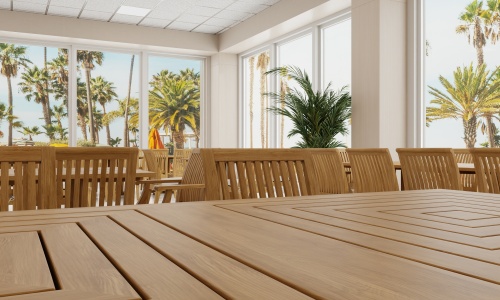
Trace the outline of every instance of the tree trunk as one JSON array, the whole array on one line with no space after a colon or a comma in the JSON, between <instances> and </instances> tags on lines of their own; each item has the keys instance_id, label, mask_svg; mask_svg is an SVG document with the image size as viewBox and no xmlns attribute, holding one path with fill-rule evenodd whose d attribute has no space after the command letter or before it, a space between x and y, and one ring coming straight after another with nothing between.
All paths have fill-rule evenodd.
<instances>
[{"instance_id":1,"label":"tree trunk","mask_svg":"<svg viewBox=\"0 0 500 300\"><path fill-rule=\"evenodd\" d=\"M13 108L13 99L12 90L11 77L9 76L7 76L8 86L8 97L9 113L12 117L14 113ZM8 146L12 146L12 142L13 138L12 133L13 135L13 128L12 124L13 120L12 118L9 118L8 133Z\"/></svg>"},{"instance_id":2,"label":"tree trunk","mask_svg":"<svg viewBox=\"0 0 500 300\"><path fill-rule=\"evenodd\" d=\"M80 120L80 125L79 125L83 134L83 136L84 140L88 140L86 129L85 119L84 116L80 115L78 115L78 119Z\"/></svg>"},{"instance_id":3,"label":"tree trunk","mask_svg":"<svg viewBox=\"0 0 500 300\"><path fill-rule=\"evenodd\" d=\"M132 55L130 68L129 81L128 91L127 98L125 105L125 112L124 119L125 117L124 137L124 144L125 148L130 146L129 141L129 131L128 124L129 106L131 90L132 79L133 73L133 68L135 55Z\"/></svg>"},{"instance_id":4,"label":"tree trunk","mask_svg":"<svg viewBox=\"0 0 500 300\"><path fill-rule=\"evenodd\" d=\"M261 93L264 91L265 87L265 72L264 68L262 68L260 74L261 99L261 117L260 121L261 137L261 147L264 148L266 147L266 142L265 115L265 96Z\"/></svg>"},{"instance_id":5,"label":"tree trunk","mask_svg":"<svg viewBox=\"0 0 500 300\"><path fill-rule=\"evenodd\" d=\"M49 106L48 95L45 95L43 100L41 102L42 106L45 125L49 126L52 124L51 119Z\"/></svg>"},{"instance_id":6,"label":"tree trunk","mask_svg":"<svg viewBox=\"0 0 500 300\"><path fill-rule=\"evenodd\" d=\"M484 36L482 32L482 29L480 17L476 17L475 19L474 32L474 46L476 50L478 65L478 67L484 64L484 57L483 48L485 45L484 40Z\"/></svg>"},{"instance_id":7,"label":"tree trunk","mask_svg":"<svg viewBox=\"0 0 500 300\"><path fill-rule=\"evenodd\" d=\"M91 71L89 68L85 68L86 79L87 83L86 87L87 91L87 100L89 124L90 128L90 133L91 141L94 145L96 143L95 134L95 126L93 116L93 105L92 101L90 85L91 83Z\"/></svg>"},{"instance_id":8,"label":"tree trunk","mask_svg":"<svg viewBox=\"0 0 500 300\"><path fill-rule=\"evenodd\" d=\"M178 131L174 131L174 129L172 129L172 136L174 141L175 149L184 149L184 134L182 129L181 129Z\"/></svg>"},{"instance_id":9,"label":"tree trunk","mask_svg":"<svg viewBox=\"0 0 500 300\"><path fill-rule=\"evenodd\" d=\"M105 125L106 129L107 145L111 145L111 137L109 124L107 124ZM103 104L102 103L103 111L103 119L105 119L107 114L105 105Z\"/></svg>"},{"instance_id":10,"label":"tree trunk","mask_svg":"<svg viewBox=\"0 0 500 300\"><path fill-rule=\"evenodd\" d=\"M44 102L42 102L44 118L46 125L48 126L52 124L51 119L50 103L49 94L48 89L49 91L49 83L47 79L44 83L44 92L46 96L46 98ZM47 71L47 47L44 47L44 71ZM55 138L53 134L51 138L51 136L48 137L51 139Z\"/></svg>"},{"instance_id":11,"label":"tree trunk","mask_svg":"<svg viewBox=\"0 0 500 300\"><path fill-rule=\"evenodd\" d=\"M495 137L495 135L493 131L494 125L492 119L492 115L490 114L485 115L485 116L487 128L487 133L489 146L492 148L496 148Z\"/></svg>"},{"instance_id":12,"label":"tree trunk","mask_svg":"<svg viewBox=\"0 0 500 300\"><path fill-rule=\"evenodd\" d=\"M464 138L463 138L467 148L474 148L476 141L477 117L473 116L475 117L472 117L468 120L463 119L464 134Z\"/></svg>"}]
</instances>

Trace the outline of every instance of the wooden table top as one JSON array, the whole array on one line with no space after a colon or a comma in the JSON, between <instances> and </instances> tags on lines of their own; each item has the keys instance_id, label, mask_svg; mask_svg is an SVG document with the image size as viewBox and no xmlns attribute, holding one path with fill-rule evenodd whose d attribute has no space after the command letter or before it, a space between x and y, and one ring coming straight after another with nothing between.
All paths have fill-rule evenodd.
<instances>
[{"instance_id":1,"label":"wooden table top","mask_svg":"<svg viewBox=\"0 0 500 300\"><path fill-rule=\"evenodd\" d=\"M500 195L455 191L433 190L420 191L313 196L270 200L244 200L133 206L9 212L0 213L0 297L4 299L172 299L388 299L500 299Z\"/></svg>"}]
</instances>

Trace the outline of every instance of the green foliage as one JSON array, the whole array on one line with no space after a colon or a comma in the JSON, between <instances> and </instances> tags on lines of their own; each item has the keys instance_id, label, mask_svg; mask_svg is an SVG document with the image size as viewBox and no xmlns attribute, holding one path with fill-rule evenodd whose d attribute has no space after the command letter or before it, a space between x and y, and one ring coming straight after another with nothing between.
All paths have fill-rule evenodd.
<instances>
[{"instance_id":1,"label":"green foliage","mask_svg":"<svg viewBox=\"0 0 500 300\"><path fill-rule=\"evenodd\" d=\"M115 137L117 138L111 138L110 141L110 146L114 147L118 147L118 146L122 140L120 137Z\"/></svg>"},{"instance_id":2,"label":"green foliage","mask_svg":"<svg viewBox=\"0 0 500 300\"><path fill-rule=\"evenodd\" d=\"M96 145L90 141L80 139L80 140L77 141L77 146L80 147L95 147Z\"/></svg>"},{"instance_id":3,"label":"green foliage","mask_svg":"<svg viewBox=\"0 0 500 300\"><path fill-rule=\"evenodd\" d=\"M289 66L269 70L266 74L279 74L282 76L287 76L298 84L299 88L288 89L284 97L277 93L265 93L276 101L276 105L267 109L278 115L282 115L290 119L293 124L293 128L289 131L288 138L298 134L302 139L296 146L300 148L324 148L345 147L345 145L334 138L339 134L348 134L347 123L351 116L351 97L344 86L339 92L330 90L330 83L324 91L314 91L308 75L297 67Z\"/></svg>"}]
</instances>

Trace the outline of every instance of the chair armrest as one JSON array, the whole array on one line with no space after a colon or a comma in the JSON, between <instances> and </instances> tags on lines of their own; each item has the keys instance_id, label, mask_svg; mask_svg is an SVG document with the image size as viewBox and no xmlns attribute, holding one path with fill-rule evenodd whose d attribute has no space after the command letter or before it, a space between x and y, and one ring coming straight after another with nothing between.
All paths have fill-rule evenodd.
<instances>
[{"instance_id":1,"label":"chair armrest","mask_svg":"<svg viewBox=\"0 0 500 300\"><path fill-rule=\"evenodd\" d=\"M159 185L154 187L154 189L155 191L160 192L171 190L175 190L192 189L200 189L205 188L205 185L203 184L180 184L176 185L172 184L173 185Z\"/></svg>"},{"instance_id":2,"label":"chair armrest","mask_svg":"<svg viewBox=\"0 0 500 300\"><path fill-rule=\"evenodd\" d=\"M173 178L155 179L146 179L136 180L136 184L149 184L147 185L153 184L172 183L180 183L182 180L182 178L178 177L177 178Z\"/></svg>"}]
</instances>

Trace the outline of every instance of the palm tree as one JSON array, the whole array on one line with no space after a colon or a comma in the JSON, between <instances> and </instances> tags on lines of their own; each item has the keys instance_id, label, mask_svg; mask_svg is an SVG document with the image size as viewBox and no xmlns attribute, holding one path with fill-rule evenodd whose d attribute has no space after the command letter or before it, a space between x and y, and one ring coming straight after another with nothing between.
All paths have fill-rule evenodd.
<instances>
[{"instance_id":1,"label":"palm tree","mask_svg":"<svg viewBox=\"0 0 500 300\"><path fill-rule=\"evenodd\" d=\"M8 118L10 115L10 111L4 103L0 103L0 126L3 121L3 120L8 119ZM4 136L4 134L1 130L0 133L0 138Z\"/></svg>"},{"instance_id":2,"label":"palm tree","mask_svg":"<svg viewBox=\"0 0 500 300\"><path fill-rule=\"evenodd\" d=\"M161 85L164 80L171 79L175 79L178 75L175 74L166 69L162 70L158 73L159 74L153 75L151 82L150 80L150 86L152 87L156 87L161 88Z\"/></svg>"},{"instance_id":3,"label":"palm tree","mask_svg":"<svg viewBox=\"0 0 500 300\"><path fill-rule=\"evenodd\" d=\"M42 134L43 133L38 126L29 127L25 126L27 127L22 127L23 130L18 132L24 135L26 135L28 136L30 141L31 141L34 139L31 137Z\"/></svg>"},{"instance_id":4,"label":"palm tree","mask_svg":"<svg viewBox=\"0 0 500 300\"><path fill-rule=\"evenodd\" d=\"M68 82L69 78L68 67L68 60L67 55L60 51L58 56L48 63L48 69L52 82L52 92L54 93L55 99L62 99L68 111L68 104L67 100L68 96Z\"/></svg>"},{"instance_id":5,"label":"palm tree","mask_svg":"<svg viewBox=\"0 0 500 300\"><path fill-rule=\"evenodd\" d=\"M47 87L47 83L50 78L50 76L47 70L36 67L38 66L34 66L27 69L21 76L22 82L19 83L20 88L21 92L25 94L25 98L29 101L33 100L37 103L42 105L44 120L46 125L51 125L51 115L49 99L49 93L50 91Z\"/></svg>"},{"instance_id":6,"label":"palm tree","mask_svg":"<svg viewBox=\"0 0 500 300\"><path fill-rule=\"evenodd\" d=\"M487 0L487 9L483 9L483 1L474 0L466 6L465 11L461 14L459 18L463 23L456 27L456 32L467 36L468 40L474 47L476 51L478 66L484 65L484 54L483 49L486 45L488 40L490 40L492 44L495 44L499 36L498 30L499 24L498 14L500 11L500 0ZM489 143L494 147L494 125L492 120L493 114L499 112L492 109L490 112L485 113L484 116L486 123L486 129Z\"/></svg>"},{"instance_id":7,"label":"palm tree","mask_svg":"<svg viewBox=\"0 0 500 300\"><path fill-rule=\"evenodd\" d=\"M112 82L106 81L103 77L99 76L98 77L91 79L91 87L93 98L102 106L103 112L103 120L106 120L106 105L110 103L114 99L118 96L115 91L115 87ZM110 145L110 141L111 137L109 124L107 121L103 121L103 125L105 125L106 129L107 140L107 144Z\"/></svg>"},{"instance_id":8,"label":"palm tree","mask_svg":"<svg viewBox=\"0 0 500 300\"><path fill-rule=\"evenodd\" d=\"M88 107L86 103L87 95L87 84L84 82L79 79L81 78L77 78L77 113L78 125L80 128L83 135L85 141L87 141L88 140L87 135L87 125L86 127L87 122L86 118L88 110Z\"/></svg>"},{"instance_id":9,"label":"palm tree","mask_svg":"<svg viewBox=\"0 0 500 300\"><path fill-rule=\"evenodd\" d=\"M52 110L53 116L55 119L55 125L57 133L59 133L60 137L61 140L65 138L65 136L67 133L67 129L63 127L62 122L62 118L63 118L67 117L67 113L64 105L65 104L57 106L53 106Z\"/></svg>"},{"instance_id":10,"label":"palm tree","mask_svg":"<svg viewBox=\"0 0 500 300\"><path fill-rule=\"evenodd\" d=\"M253 148L253 120L254 116L253 114L253 110L254 84L254 79L255 57L252 55L249 59L250 79L249 77L250 82L249 91L249 115L250 143L250 148Z\"/></svg>"},{"instance_id":11,"label":"palm tree","mask_svg":"<svg viewBox=\"0 0 500 300\"><path fill-rule=\"evenodd\" d=\"M263 149L268 147L267 141L268 133L268 120L266 112L266 109L268 105L267 96L267 85L266 74L270 61L269 52L262 52L257 59L257 67L260 71L260 81L261 103L261 118L260 122L261 132L261 141Z\"/></svg>"},{"instance_id":12,"label":"palm tree","mask_svg":"<svg viewBox=\"0 0 500 300\"><path fill-rule=\"evenodd\" d=\"M85 70L86 86L86 93L88 113L89 124L90 130L91 142L95 144L96 140L96 131L93 114L94 110L93 111L92 95L90 87L91 77L91 72L95 67L95 65L102 65L104 54L101 52L95 51L91 51L77 50L77 61L81 63L82 68Z\"/></svg>"},{"instance_id":13,"label":"palm tree","mask_svg":"<svg viewBox=\"0 0 500 300\"><path fill-rule=\"evenodd\" d=\"M18 71L21 66L26 67L28 63L32 62L26 58L26 47L21 46L17 46L13 44L4 43L0 43L0 54L1 74L7 78L8 92L8 105L10 109L10 114L13 115L13 98L11 78L13 77L17 77ZM8 135L8 145L12 147L12 140L13 120L9 118Z\"/></svg>"},{"instance_id":14,"label":"palm tree","mask_svg":"<svg viewBox=\"0 0 500 300\"><path fill-rule=\"evenodd\" d=\"M160 87L156 87L151 90L149 94L150 112L150 123L153 128L162 128L166 131L171 130L176 149L184 149L184 133L186 124L192 128L199 128L196 124L196 114L199 114L200 94L199 88L194 85L191 81L178 80L174 79L166 79L161 83Z\"/></svg>"},{"instance_id":15,"label":"palm tree","mask_svg":"<svg viewBox=\"0 0 500 300\"><path fill-rule=\"evenodd\" d=\"M118 102L118 108L115 110L108 113L104 119L103 117L103 123L110 123L116 120L116 119L124 117L127 104L128 101L129 120L128 125L128 131L134 131L139 125L139 102L138 98L130 98L129 100L126 98L121 100L117 100Z\"/></svg>"},{"instance_id":16,"label":"palm tree","mask_svg":"<svg viewBox=\"0 0 500 300\"><path fill-rule=\"evenodd\" d=\"M500 103L500 80L494 80L496 72L499 72L500 67L495 70L491 75L484 64L475 68L471 65L468 67L458 67L454 73L454 82L452 83L442 76L438 77L445 91L441 91L434 87L430 87L430 94L434 96L430 103L436 106L431 106L427 107L427 123L446 118L461 119L463 124L464 132L464 141L467 148L474 148L476 141L476 137L477 123L478 119L486 114L491 114L496 111Z\"/></svg>"},{"instance_id":17,"label":"palm tree","mask_svg":"<svg viewBox=\"0 0 500 300\"><path fill-rule=\"evenodd\" d=\"M129 106L131 90L132 81L133 73L133 68L135 55L132 55L131 60L130 70L129 77L129 81L127 99L125 107L124 122L124 144L125 148L130 146L129 137L129 124L128 126L129 118Z\"/></svg>"},{"instance_id":18,"label":"palm tree","mask_svg":"<svg viewBox=\"0 0 500 300\"><path fill-rule=\"evenodd\" d=\"M284 97L279 93L265 93L279 103L267 109L271 112L288 117L294 124L287 137L298 135L303 139L297 143L297 147L302 148L323 148L346 147L334 138L339 134L348 134L347 121L351 116L351 97L345 87L338 92L330 90L330 83L324 91L314 91L308 75L297 67L285 66L268 71L266 74L278 74L288 76L298 84L298 88L288 89Z\"/></svg>"}]
</instances>

